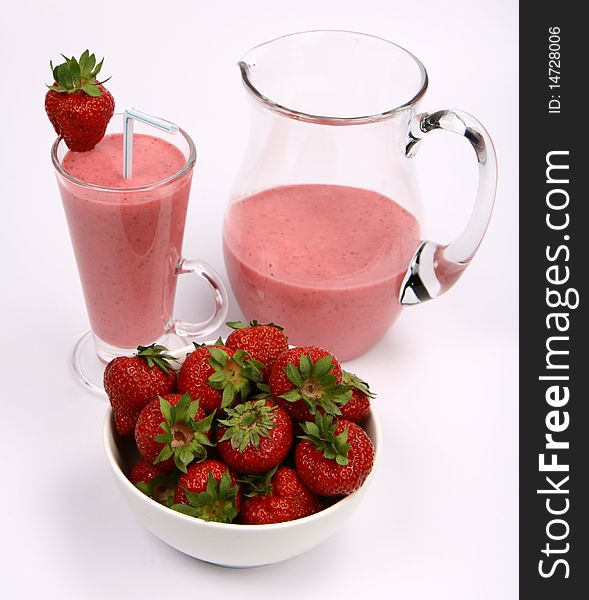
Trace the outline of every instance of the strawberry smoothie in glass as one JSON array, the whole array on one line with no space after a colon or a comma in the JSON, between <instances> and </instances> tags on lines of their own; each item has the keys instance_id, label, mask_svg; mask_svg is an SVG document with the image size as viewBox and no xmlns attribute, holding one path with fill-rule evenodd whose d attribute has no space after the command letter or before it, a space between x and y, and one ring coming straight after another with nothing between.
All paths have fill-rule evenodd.
<instances>
[{"instance_id":1,"label":"strawberry smoothie in glass","mask_svg":"<svg viewBox=\"0 0 589 600\"><path fill-rule=\"evenodd\" d=\"M175 136L148 128L133 135L133 173L131 178L123 178L123 150L122 115L114 115L104 138L93 150L86 152L70 152L59 137L52 147L52 155L87 308L96 353L103 365L116 356L132 354L138 346L156 342L174 346L174 336L195 338L209 334L221 324L226 314L226 294L219 276L205 263L182 259L182 246L191 182L196 156L194 142L181 128ZM173 312L177 274L194 273L206 280L213 292L216 305L214 313L206 322L195 324L173 320ZM86 348L89 337L88 333L78 344L74 357L74 368L84 383L92 389L101 388L100 373L90 373Z\"/></svg>"}]
</instances>

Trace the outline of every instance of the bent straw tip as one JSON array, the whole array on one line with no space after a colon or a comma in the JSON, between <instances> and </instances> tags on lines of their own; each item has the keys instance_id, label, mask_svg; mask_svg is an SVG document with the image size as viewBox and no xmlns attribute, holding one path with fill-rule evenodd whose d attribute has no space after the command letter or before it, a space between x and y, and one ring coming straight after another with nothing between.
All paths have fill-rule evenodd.
<instances>
[{"instance_id":1,"label":"bent straw tip","mask_svg":"<svg viewBox=\"0 0 589 600\"><path fill-rule=\"evenodd\" d=\"M126 109L123 114L124 127L123 134L123 175L126 180L132 177L132 166L133 126L133 121L136 120L145 124L172 134L176 134L180 129L176 124L145 113L134 108Z\"/></svg>"}]
</instances>

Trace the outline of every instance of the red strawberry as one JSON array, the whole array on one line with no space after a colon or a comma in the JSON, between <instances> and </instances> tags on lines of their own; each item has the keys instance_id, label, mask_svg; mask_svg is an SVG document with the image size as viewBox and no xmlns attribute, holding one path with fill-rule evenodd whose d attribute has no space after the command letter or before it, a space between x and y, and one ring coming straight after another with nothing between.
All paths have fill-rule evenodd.
<instances>
[{"instance_id":1,"label":"red strawberry","mask_svg":"<svg viewBox=\"0 0 589 600\"><path fill-rule=\"evenodd\" d=\"M176 384L176 374L167 360L176 360L166 354L167 349L162 346L153 344L147 347L139 346L137 355L130 357L118 357L114 359L106 366L104 374L104 388L109 398L115 418L116 428L119 434L126 435L133 433L138 416L144 406L159 395L163 395L173 392Z\"/></svg>"},{"instance_id":2,"label":"red strawberry","mask_svg":"<svg viewBox=\"0 0 589 600\"><path fill-rule=\"evenodd\" d=\"M289 452L293 440L291 419L285 411L273 403L263 399L242 403L232 408L226 408L227 418L219 421L220 427L218 431L218 451L222 458L231 468L240 473L249 474L261 474L280 464Z\"/></svg>"},{"instance_id":3,"label":"red strawberry","mask_svg":"<svg viewBox=\"0 0 589 600\"><path fill-rule=\"evenodd\" d=\"M70 150L77 151L87 151L93 149L104 136L106 128L114 112L115 103L113 97L97 78L103 64L103 60L96 64L96 57L86 49L79 59L65 57L65 62L55 67L50 62L54 81L45 97L45 110L57 134L62 137Z\"/></svg>"},{"instance_id":4,"label":"red strawberry","mask_svg":"<svg viewBox=\"0 0 589 600\"><path fill-rule=\"evenodd\" d=\"M251 490L243 501L240 513L240 521L245 524L266 524L290 521L308 516L322 510L323 506L320 502L305 486L298 476L295 470L286 466L273 469L261 478L252 477L241 480Z\"/></svg>"},{"instance_id":5,"label":"red strawberry","mask_svg":"<svg viewBox=\"0 0 589 600\"><path fill-rule=\"evenodd\" d=\"M342 418L346 419L355 423L359 422L366 417L370 409L370 399L375 397L376 395L370 391L369 385L365 381L361 381L357 375L343 370L342 383L351 387L352 391L352 398L346 403L340 407Z\"/></svg>"},{"instance_id":6,"label":"red strawberry","mask_svg":"<svg viewBox=\"0 0 589 600\"><path fill-rule=\"evenodd\" d=\"M177 472L163 473L157 468L143 459L140 460L131 471L129 479L138 489L153 499L169 507L173 504L177 485L178 477Z\"/></svg>"},{"instance_id":7,"label":"red strawberry","mask_svg":"<svg viewBox=\"0 0 589 600\"><path fill-rule=\"evenodd\" d=\"M342 420L334 422L332 415L317 415L314 423L306 422L302 426L306 434L299 443L295 452L295 462L297 471L302 480L310 490L320 495L331 497L350 494L362 485L372 468L374 459L374 448L370 439L363 429L350 421Z\"/></svg>"},{"instance_id":8,"label":"red strawberry","mask_svg":"<svg viewBox=\"0 0 589 600\"><path fill-rule=\"evenodd\" d=\"M270 372L269 383L270 391L276 402L286 409L295 421L313 420L315 412L324 412L335 415L341 415L340 406L346 403L352 396L351 390L346 386L341 385L342 371L338 361L326 350L316 347L298 347L287 350L274 361Z\"/></svg>"},{"instance_id":9,"label":"red strawberry","mask_svg":"<svg viewBox=\"0 0 589 600\"><path fill-rule=\"evenodd\" d=\"M209 521L214 521L228 523L233 521L239 512L241 500L240 496L239 485L227 465L217 460L206 460L199 463L194 463L189 466L187 472L180 477L175 497L175 503L172 508L182 513Z\"/></svg>"},{"instance_id":10,"label":"red strawberry","mask_svg":"<svg viewBox=\"0 0 589 600\"><path fill-rule=\"evenodd\" d=\"M261 324L254 320L248 324L240 321L234 322L228 322L227 325L235 330L227 337L226 346L235 350L245 350L255 359L266 365L267 368L263 370L263 380L267 382L270 367L278 356L289 348L288 339L282 327L272 323L266 324Z\"/></svg>"},{"instance_id":11,"label":"red strawberry","mask_svg":"<svg viewBox=\"0 0 589 600\"><path fill-rule=\"evenodd\" d=\"M135 439L138 451L145 460L163 470L168 470L175 466L184 473L188 464L194 461L200 462L208 456L205 446L212 446L210 439L210 430L214 414L213 412L207 417L205 413L199 406L199 400L191 401L190 394L168 394L154 399L145 406L139 415L135 428Z\"/></svg>"},{"instance_id":12,"label":"red strawberry","mask_svg":"<svg viewBox=\"0 0 589 600\"><path fill-rule=\"evenodd\" d=\"M134 484L141 482L148 483L152 479L162 474L161 470L148 462L145 459L141 458L133 468L129 476L129 480Z\"/></svg>"},{"instance_id":13,"label":"red strawberry","mask_svg":"<svg viewBox=\"0 0 589 600\"><path fill-rule=\"evenodd\" d=\"M246 400L252 388L252 383L261 381L261 369L263 365L257 361L251 359L245 351L241 350L235 351L222 345L200 346L187 356L179 372L178 379L178 392L183 393L188 393L194 398L200 398L201 406L207 414L214 410L231 406L237 399Z\"/></svg>"}]
</instances>

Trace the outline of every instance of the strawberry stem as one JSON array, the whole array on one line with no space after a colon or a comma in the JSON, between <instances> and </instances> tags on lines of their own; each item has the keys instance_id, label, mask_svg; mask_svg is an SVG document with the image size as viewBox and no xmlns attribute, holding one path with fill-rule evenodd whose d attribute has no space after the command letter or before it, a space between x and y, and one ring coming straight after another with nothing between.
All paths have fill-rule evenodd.
<instances>
[{"instance_id":1,"label":"strawberry stem","mask_svg":"<svg viewBox=\"0 0 589 600\"><path fill-rule=\"evenodd\" d=\"M168 361L177 361L177 359L171 355L167 354L168 350L164 345L152 344L149 346L138 346L136 355L144 359L150 369L156 366L166 374L172 370L172 367Z\"/></svg>"},{"instance_id":2,"label":"strawberry stem","mask_svg":"<svg viewBox=\"0 0 589 600\"><path fill-rule=\"evenodd\" d=\"M270 430L275 427L274 412L278 407L267 405L265 399L261 399L254 402L250 401L237 405L234 409L225 408L228 418L219 420L219 424L227 428L219 442L227 440L231 440L231 445L233 449L243 452L247 447L250 444L257 448L262 437L271 437Z\"/></svg>"},{"instance_id":3,"label":"strawberry stem","mask_svg":"<svg viewBox=\"0 0 589 600\"><path fill-rule=\"evenodd\" d=\"M248 323L242 321L226 322L227 326L233 329L241 329L252 328L262 326L269 326L274 327L282 331L284 328L274 323L260 323L256 320L253 320Z\"/></svg>"},{"instance_id":4,"label":"strawberry stem","mask_svg":"<svg viewBox=\"0 0 589 600\"><path fill-rule=\"evenodd\" d=\"M65 61L55 67L50 60L50 66L52 73L54 84L47 87L51 90L60 93L73 93L81 91L92 97L98 97L102 96L102 92L98 86L106 82L109 78L102 81L97 81L97 76L101 70L104 58L97 64L95 55L89 53L89 50L85 50L78 60L74 57L69 58L62 54Z\"/></svg>"},{"instance_id":5,"label":"strawberry stem","mask_svg":"<svg viewBox=\"0 0 589 600\"><path fill-rule=\"evenodd\" d=\"M326 413L334 415L341 415L340 407L345 405L351 398L352 392L349 386L336 383L337 379L333 373L334 359L331 355L324 356L314 363L310 355L301 354L298 368L292 363L287 364L284 370L288 379L293 386L291 390L279 396L289 402L293 403L302 400L307 404L310 413L314 415L319 407Z\"/></svg>"},{"instance_id":6,"label":"strawberry stem","mask_svg":"<svg viewBox=\"0 0 589 600\"><path fill-rule=\"evenodd\" d=\"M206 491L198 493L191 492L185 488L184 489L189 504L173 504L171 508L181 513L208 521L226 523L230 523L237 516L236 503L237 494L239 487L233 485L229 471L225 471L219 482L209 472Z\"/></svg>"},{"instance_id":7,"label":"strawberry stem","mask_svg":"<svg viewBox=\"0 0 589 600\"><path fill-rule=\"evenodd\" d=\"M351 445L347 443L348 435L348 425L340 434L335 435L337 424L333 422L333 416L328 414L316 414L314 423L309 421L302 423L301 426L306 435L298 437L302 439L312 442L317 450L323 453L324 458L335 460L339 465L344 466L348 464L348 453Z\"/></svg>"}]
</instances>

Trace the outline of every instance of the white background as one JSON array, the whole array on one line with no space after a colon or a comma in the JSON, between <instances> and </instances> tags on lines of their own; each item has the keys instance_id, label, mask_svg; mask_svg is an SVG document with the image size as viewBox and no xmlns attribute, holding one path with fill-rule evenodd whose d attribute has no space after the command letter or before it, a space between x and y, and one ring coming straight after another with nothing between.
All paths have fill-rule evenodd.
<instances>
[{"instance_id":1,"label":"white background","mask_svg":"<svg viewBox=\"0 0 589 600\"><path fill-rule=\"evenodd\" d=\"M288 0L192 2L108 1L93 3L11 2L3 8L0 42L1 106L4 136L0 148L3 209L1 219L2 261L2 454L0 594L3 598L66 598L209 597L274 598L380 596L399 599L510 600L517 596L517 164L517 3L507 0L390 1ZM470 269L452 291L435 302L406 310L391 332L369 354L347 365L370 382L379 395L374 404L382 420L385 446L380 471L360 508L335 536L308 554L274 566L244 570L221 569L189 558L164 545L142 527L115 490L101 447L101 427L106 404L79 388L69 371L70 349L87 326L87 318L48 151L54 136L43 110L44 83L51 83L48 59L59 60L59 52L78 55L87 47L106 59L104 72L119 109L132 106L177 122L195 137L199 151L184 246L185 255L205 259L224 275L220 230L228 190L239 165L248 132L247 104L235 63L251 46L290 32L316 28L351 29L386 37L411 50L427 65L431 85L421 106L427 111L456 106L474 114L485 124L496 142L500 171L496 211L486 238ZM477 180L473 151L459 137L440 134L427 139L416 158L430 226L427 234L448 242L468 217ZM184 318L202 318L210 308L200 287L180 284L176 311ZM230 317L241 316L232 297Z\"/></svg>"}]
</instances>

